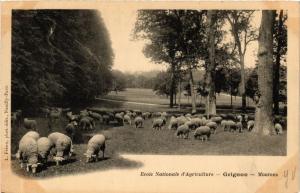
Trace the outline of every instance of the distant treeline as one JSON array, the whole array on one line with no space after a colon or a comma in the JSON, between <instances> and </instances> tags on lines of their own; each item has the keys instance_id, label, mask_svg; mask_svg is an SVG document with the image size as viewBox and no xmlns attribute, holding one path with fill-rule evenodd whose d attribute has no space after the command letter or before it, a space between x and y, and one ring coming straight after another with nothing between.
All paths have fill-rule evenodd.
<instances>
[{"instance_id":1,"label":"distant treeline","mask_svg":"<svg viewBox=\"0 0 300 193\"><path fill-rule=\"evenodd\" d=\"M12 109L18 108L35 110L42 106L64 106L88 101L99 95L105 94L110 90L112 83L112 77L111 68L114 57L108 32L98 11L92 10L13 10L12 15Z\"/></svg>"}]
</instances>

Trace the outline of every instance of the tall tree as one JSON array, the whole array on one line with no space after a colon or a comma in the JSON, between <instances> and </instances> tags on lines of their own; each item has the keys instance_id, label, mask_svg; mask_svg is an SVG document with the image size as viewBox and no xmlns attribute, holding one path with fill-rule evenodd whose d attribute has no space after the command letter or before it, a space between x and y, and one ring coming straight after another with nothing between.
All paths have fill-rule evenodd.
<instances>
[{"instance_id":1,"label":"tall tree","mask_svg":"<svg viewBox=\"0 0 300 193\"><path fill-rule=\"evenodd\" d=\"M176 73L177 69L181 69L181 65L184 65L184 69L189 72L190 82L192 85L191 90L193 94L192 100L193 112L196 112L194 85L192 70L197 67L201 49L201 44L204 40L203 35L204 28L202 28L204 11L188 10L139 10L134 31L135 37L149 40L146 44L144 51L145 56L151 58L151 60L157 63L165 63L170 66L171 74L170 99L170 107L173 107L173 97L176 85Z\"/></svg>"},{"instance_id":2,"label":"tall tree","mask_svg":"<svg viewBox=\"0 0 300 193\"><path fill-rule=\"evenodd\" d=\"M254 12L255 11L246 11L244 10L240 11L234 10L232 11L225 11L225 16L231 27L231 32L234 39L235 45L237 48L237 53L238 57L236 59L240 65L241 67L241 74L240 93L242 97L242 107L244 113L246 110L246 101L245 80L245 56L247 49L247 47L251 41L253 41L257 39L256 28L255 30L251 24L251 18Z\"/></svg>"},{"instance_id":3,"label":"tall tree","mask_svg":"<svg viewBox=\"0 0 300 193\"><path fill-rule=\"evenodd\" d=\"M279 114L279 102L281 101L280 92L281 88L280 87L281 80L280 76L282 59L283 59L286 54L287 46L287 25L286 27L285 22L287 19L287 15L283 14L283 10L280 10L279 13L278 18L274 24L274 85L273 89L274 107L274 112L275 114Z\"/></svg>"},{"instance_id":4,"label":"tall tree","mask_svg":"<svg viewBox=\"0 0 300 193\"><path fill-rule=\"evenodd\" d=\"M175 87L175 71L177 63L175 56L176 51L177 47L178 29L178 21L177 17L174 13L174 11L168 10L139 10L138 13L137 19L135 23L134 34L134 39L141 39L148 40L144 48L144 53L146 57L151 58L152 61L156 63L164 63L170 65L171 74L170 97L170 107L173 108L173 99Z\"/></svg>"},{"instance_id":5,"label":"tall tree","mask_svg":"<svg viewBox=\"0 0 300 193\"><path fill-rule=\"evenodd\" d=\"M207 25L208 43L208 49L209 57L207 62L206 75L205 81L207 86L207 92L208 94L206 98L205 112L207 115L212 114L216 114L216 106L215 85L215 70L216 66L215 59L215 42L216 22L216 11L214 10L209 10L207 13L207 21L208 27Z\"/></svg>"},{"instance_id":6,"label":"tall tree","mask_svg":"<svg viewBox=\"0 0 300 193\"><path fill-rule=\"evenodd\" d=\"M259 38L258 61L258 83L259 93L256 98L255 126L254 127L253 132L257 133L261 135L269 135L274 133L273 116L273 25L275 17L275 11L269 10L263 10L262 15L261 24L259 32Z\"/></svg>"}]
</instances>

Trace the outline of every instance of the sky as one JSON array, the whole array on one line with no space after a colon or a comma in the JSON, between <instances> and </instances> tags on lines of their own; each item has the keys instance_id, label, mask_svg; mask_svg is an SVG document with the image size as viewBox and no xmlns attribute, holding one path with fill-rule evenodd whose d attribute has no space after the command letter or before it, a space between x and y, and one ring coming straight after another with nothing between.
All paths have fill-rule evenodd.
<instances>
[{"instance_id":1,"label":"sky","mask_svg":"<svg viewBox=\"0 0 300 193\"><path fill-rule=\"evenodd\" d=\"M110 35L112 46L115 56L113 68L119 70L123 72L128 72L132 73L137 72L144 72L154 70L165 70L167 65L161 64L157 64L150 61L150 59L146 58L142 52L144 45L144 41L134 41L131 36L137 14L137 9L123 9L120 7L115 7L113 8L100 10L101 14L107 29ZM257 40L248 46L245 58L245 63L246 67L252 67L255 65L256 55L258 47ZM259 28L260 22L260 12L254 14L253 22L257 28Z\"/></svg>"}]
</instances>

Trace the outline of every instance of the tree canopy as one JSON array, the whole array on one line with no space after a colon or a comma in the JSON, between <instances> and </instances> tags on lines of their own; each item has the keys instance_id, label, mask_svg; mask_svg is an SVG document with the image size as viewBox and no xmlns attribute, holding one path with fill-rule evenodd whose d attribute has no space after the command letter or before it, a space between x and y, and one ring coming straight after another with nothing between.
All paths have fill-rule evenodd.
<instances>
[{"instance_id":1,"label":"tree canopy","mask_svg":"<svg viewBox=\"0 0 300 193\"><path fill-rule=\"evenodd\" d=\"M94 96L104 94L109 90L111 83L111 68L114 56L111 46L110 38L99 12L92 10L13 10L12 15L12 103L13 108L20 108L33 109L47 105L58 105L63 106L80 101L83 102L94 98Z\"/></svg>"}]
</instances>

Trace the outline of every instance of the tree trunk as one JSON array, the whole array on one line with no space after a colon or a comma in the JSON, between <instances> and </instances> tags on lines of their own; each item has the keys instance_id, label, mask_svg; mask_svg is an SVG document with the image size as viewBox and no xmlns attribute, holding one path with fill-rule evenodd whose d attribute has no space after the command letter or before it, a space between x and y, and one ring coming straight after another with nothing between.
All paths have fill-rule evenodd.
<instances>
[{"instance_id":1,"label":"tree trunk","mask_svg":"<svg viewBox=\"0 0 300 193\"><path fill-rule=\"evenodd\" d=\"M234 23L230 21L232 31L231 29L231 31L238 49L239 57L239 61L241 68L241 76L240 89L240 93L242 97L242 109L243 113L246 113L246 102L245 85L245 71L244 66L245 52L242 51L242 47L241 42L239 35L238 29L237 28L236 23ZM246 44L243 46L247 46Z\"/></svg>"},{"instance_id":2,"label":"tree trunk","mask_svg":"<svg viewBox=\"0 0 300 193\"><path fill-rule=\"evenodd\" d=\"M240 54L240 58L241 72L241 85L240 89L241 87L240 92L242 93L240 93L242 97L242 112L245 113L246 113L246 99L245 84L245 76L244 61L244 55L242 54Z\"/></svg>"},{"instance_id":3,"label":"tree trunk","mask_svg":"<svg viewBox=\"0 0 300 193\"><path fill-rule=\"evenodd\" d=\"M196 113L196 98L194 84L194 82L193 75L191 67L189 70L190 78L189 83L190 81L190 87L191 97L192 109L192 113Z\"/></svg>"},{"instance_id":4,"label":"tree trunk","mask_svg":"<svg viewBox=\"0 0 300 193\"><path fill-rule=\"evenodd\" d=\"M178 101L178 107L180 111L181 107L181 80L179 80L179 90L178 88L179 92Z\"/></svg>"},{"instance_id":5,"label":"tree trunk","mask_svg":"<svg viewBox=\"0 0 300 193\"><path fill-rule=\"evenodd\" d=\"M260 135L269 135L274 133L273 116L273 107L272 109L273 103L273 26L275 11L267 11L263 10L262 15L261 24L259 34L258 64L258 78L259 98L256 105L255 120L255 125L253 131L254 132Z\"/></svg>"},{"instance_id":6,"label":"tree trunk","mask_svg":"<svg viewBox=\"0 0 300 193\"><path fill-rule=\"evenodd\" d=\"M208 47L209 54L209 59L206 71L207 74L206 79L206 83L208 92L208 96L206 98L206 103L205 112L208 117L211 114L216 114L216 105L215 86L215 19L216 11L214 10L209 10L207 14L208 28L208 36L209 48Z\"/></svg>"},{"instance_id":7,"label":"tree trunk","mask_svg":"<svg viewBox=\"0 0 300 193\"><path fill-rule=\"evenodd\" d=\"M170 108L173 108L173 104L174 106L173 101L174 92L175 88L174 90L175 84L175 65L173 62L171 65L171 78L170 93Z\"/></svg>"},{"instance_id":8,"label":"tree trunk","mask_svg":"<svg viewBox=\"0 0 300 193\"><path fill-rule=\"evenodd\" d=\"M281 53L280 53L282 46L282 38L283 20L283 10L280 10L278 24L277 41L276 58L274 68L274 86L273 90L274 108L274 112L275 114L279 114L279 99L280 81L280 65Z\"/></svg>"}]
</instances>

